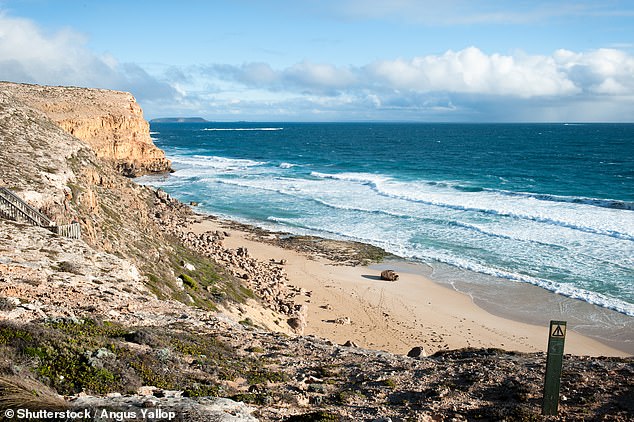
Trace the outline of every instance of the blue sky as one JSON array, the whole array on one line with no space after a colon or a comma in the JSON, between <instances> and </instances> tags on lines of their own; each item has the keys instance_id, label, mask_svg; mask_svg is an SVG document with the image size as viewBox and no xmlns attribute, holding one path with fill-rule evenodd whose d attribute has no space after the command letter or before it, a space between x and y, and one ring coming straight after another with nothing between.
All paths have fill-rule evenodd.
<instances>
[{"instance_id":1,"label":"blue sky","mask_svg":"<svg viewBox=\"0 0 634 422\"><path fill-rule=\"evenodd\" d=\"M618 0L591 1L413 0L316 0L150 1L0 0L0 79L19 82L96 87L131 91L142 105L147 118L170 116L201 116L211 120L302 121L381 120L432 121L634 121L634 2Z\"/></svg>"}]
</instances>

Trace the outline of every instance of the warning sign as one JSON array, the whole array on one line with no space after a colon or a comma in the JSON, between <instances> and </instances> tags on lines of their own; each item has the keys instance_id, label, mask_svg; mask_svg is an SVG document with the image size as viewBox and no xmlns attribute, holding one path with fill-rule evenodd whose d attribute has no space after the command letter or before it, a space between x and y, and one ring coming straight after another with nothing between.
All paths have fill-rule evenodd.
<instances>
[{"instance_id":1,"label":"warning sign","mask_svg":"<svg viewBox=\"0 0 634 422\"><path fill-rule=\"evenodd\" d=\"M552 337L565 338L566 328L566 324L564 323L553 323L555 324L551 324L551 331L550 336Z\"/></svg>"},{"instance_id":2,"label":"warning sign","mask_svg":"<svg viewBox=\"0 0 634 422\"><path fill-rule=\"evenodd\" d=\"M546 367L546 371L544 385L544 396L542 410L542 415L557 415L558 409L560 384L566 329L567 321L550 321L550 326Z\"/></svg>"}]
</instances>

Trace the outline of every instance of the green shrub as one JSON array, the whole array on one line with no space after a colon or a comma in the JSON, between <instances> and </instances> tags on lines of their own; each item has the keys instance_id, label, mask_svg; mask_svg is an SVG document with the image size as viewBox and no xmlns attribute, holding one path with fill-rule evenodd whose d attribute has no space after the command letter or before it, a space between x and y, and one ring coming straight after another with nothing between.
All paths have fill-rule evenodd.
<instances>
[{"instance_id":1,"label":"green shrub","mask_svg":"<svg viewBox=\"0 0 634 422\"><path fill-rule=\"evenodd\" d=\"M179 277L183 282L183 284L192 289L195 290L198 288L196 281L189 276L185 274L181 274Z\"/></svg>"}]
</instances>

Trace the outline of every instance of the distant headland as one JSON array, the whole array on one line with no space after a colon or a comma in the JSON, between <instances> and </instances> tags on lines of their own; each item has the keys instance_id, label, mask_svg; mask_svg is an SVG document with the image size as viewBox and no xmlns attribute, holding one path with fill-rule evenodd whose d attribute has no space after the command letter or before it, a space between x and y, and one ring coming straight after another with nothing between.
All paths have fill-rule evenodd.
<instances>
[{"instance_id":1,"label":"distant headland","mask_svg":"<svg viewBox=\"0 0 634 422\"><path fill-rule=\"evenodd\" d=\"M200 117L168 117L164 118L158 118L150 120L150 123L202 123L209 122L205 119Z\"/></svg>"}]
</instances>

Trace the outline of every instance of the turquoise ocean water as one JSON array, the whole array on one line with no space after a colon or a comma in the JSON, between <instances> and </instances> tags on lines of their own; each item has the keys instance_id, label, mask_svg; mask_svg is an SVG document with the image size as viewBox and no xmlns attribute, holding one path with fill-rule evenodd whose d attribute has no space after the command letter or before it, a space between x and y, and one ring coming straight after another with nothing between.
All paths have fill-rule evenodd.
<instances>
[{"instance_id":1,"label":"turquoise ocean water","mask_svg":"<svg viewBox=\"0 0 634 422\"><path fill-rule=\"evenodd\" d=\"M176 172L168 176L147 176L141 182L160 187L181 200L199 202L202 211L275 230L335 238L351 239L377 245L399 256L428 264L433 268L466 270L480 276L533 284L555 292L634 316L634 124L431 124L383 123L201 123L181 124L157 123L150 126L155 143L167 153Z\"/></svg>"}]
</instances>

